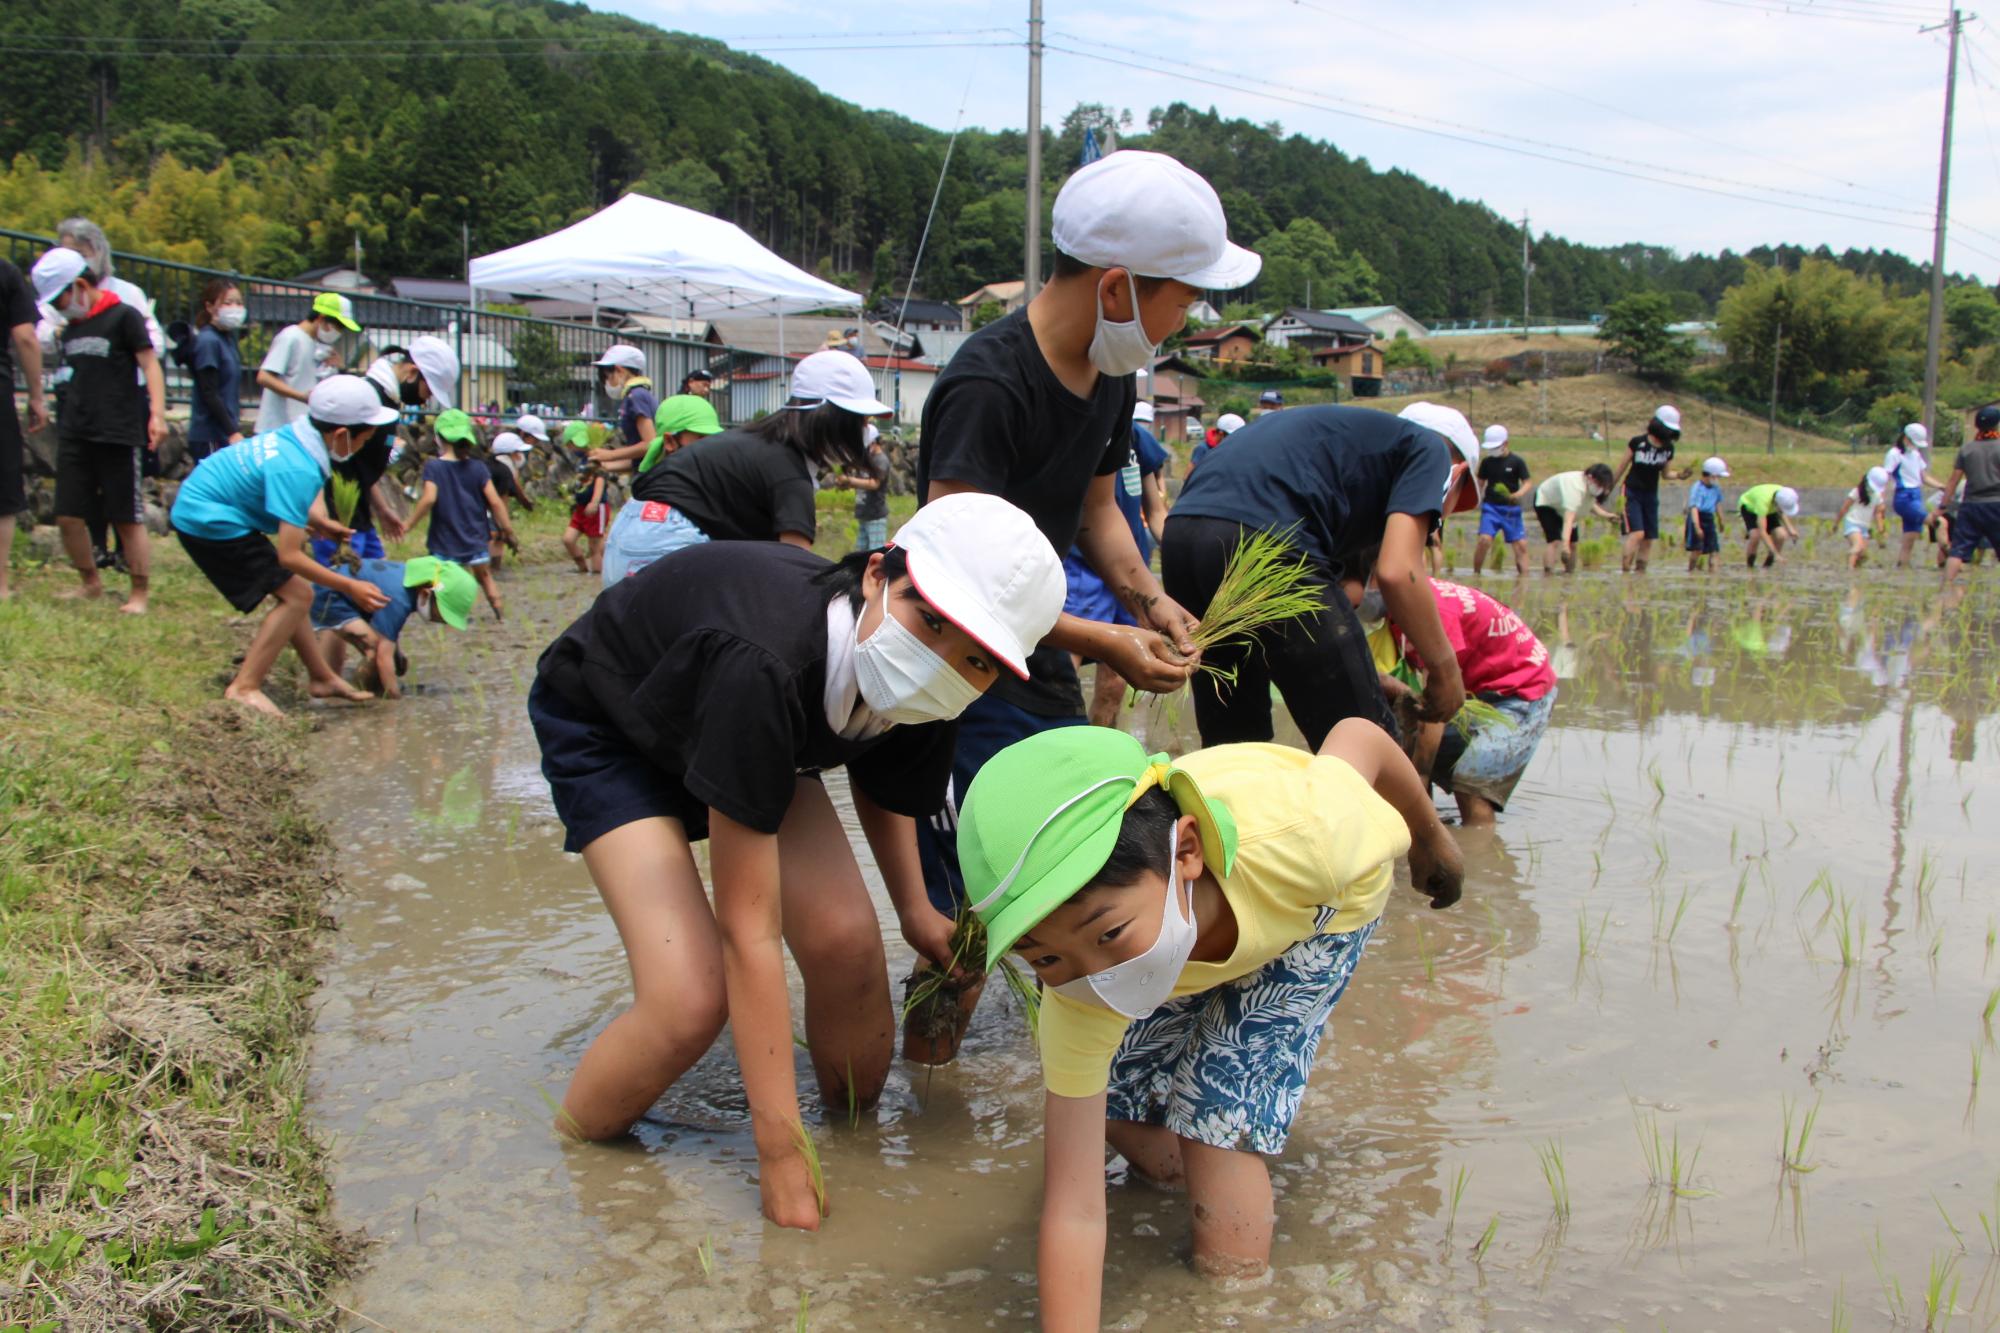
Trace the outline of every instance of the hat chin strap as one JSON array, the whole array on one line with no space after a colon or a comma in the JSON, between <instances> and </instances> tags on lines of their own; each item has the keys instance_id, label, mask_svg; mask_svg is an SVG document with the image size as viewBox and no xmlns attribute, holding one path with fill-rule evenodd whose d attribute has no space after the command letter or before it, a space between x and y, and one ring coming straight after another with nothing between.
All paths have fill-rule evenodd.
<instances>
[{"instance_id":1,"label":"hat chin strap","mask_svg":"<svg viewBox=\"0 0 2000 1333\"><path fill-rule=\"evenodd\" d=\"M982 913L995 902L1002 898L1022 871L1036 841L1048 828L1068 810L1103 788L1123 783L1136 784L1137 779L1122 775L1102 780L1086 788L1053 810L1024 844L1020 856L987 896L972 904L974 913Z\"/></svg>"}]
</instances>

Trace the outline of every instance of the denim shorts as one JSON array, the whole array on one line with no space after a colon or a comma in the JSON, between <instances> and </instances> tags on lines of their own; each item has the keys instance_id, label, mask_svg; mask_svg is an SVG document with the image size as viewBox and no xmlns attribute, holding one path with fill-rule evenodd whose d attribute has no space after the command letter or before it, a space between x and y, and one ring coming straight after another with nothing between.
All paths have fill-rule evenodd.
<instances>
[{"instance_id":1,"label":"denim shorts","mask_svg":"<svg viewBox=\"0 0 2000 1333\"><path fill-rule=\"evenodd\" d=\"M1474 722L1456 721L1446 726L1433 767L1433 781L1448 793L1477 795L1501 811L1529 764L1550 721L1557 693L1554 689L1534 701L1504 696L1479 696L1498 711L1499 717Z\"/></svg>"},{"instance_id":2,"label":"denim shorts","mask_svg":"<svg viewBox=\"0 0 2000 1333\"><path fill-rule=\"evenodd\" d=\"M1478 536L1501 535L1508 544L1524 542L1526 538L1521 507L1517 504L1499 504L1491 502L1482 502Z\"/></svg>"},{"instance_id":3,"label":"denim shorts","mask_svg":"<svg viewBox=\"0 0 2000 1333\"><path fill-rule=\"evenodd\" d=\"M857 536L855 552L873 552L886 546L888 538L888 520L885 518L857 520Z\"/></svg>"},{"instance_id":4,"label":"denim shorts","mask_svg":"<svg viewBox=\"0 0 2000 1333\"><path fill-rule=\"evenodd\" d=\"M355 531L349 541L349 548L356 557L362 559L387 559L386 550L377 531L371 528ZM328 538L312 537L310 541L311 554L317 563L330 567L334 555L338 549L338 543Z\"/></svg>"},{"instance_id":5,"label":"denim shorts","mask_svg":"<svg viewBox=\"0 0 2000 1333\"><path fill-rule=\"evenodd\" d=\"M1343 994L1379 919L1349 933L1311 935L1250 974L1205 991L1175 998L1129 1027L1110 1068L1106 1119L1163 1126L1180 1137L1220 1149L1276 1155L1284 1149L1332 1009ZM1317 925L1323 927L1334 909L1322 908Z\"/></svg>"},{"instance_id":6,"label":"denim shorts","mask_svg":"<svg viewBox=\"0 0 2000 1333\"><path fill-rule=\"evenodd\" d=\"M613 520L603 550L603 585L609 587L640 572L646 567L673 552L710 541L708 536L681 511L664 502L634 500L624 505Z\"/></svg>"}]
</instances>

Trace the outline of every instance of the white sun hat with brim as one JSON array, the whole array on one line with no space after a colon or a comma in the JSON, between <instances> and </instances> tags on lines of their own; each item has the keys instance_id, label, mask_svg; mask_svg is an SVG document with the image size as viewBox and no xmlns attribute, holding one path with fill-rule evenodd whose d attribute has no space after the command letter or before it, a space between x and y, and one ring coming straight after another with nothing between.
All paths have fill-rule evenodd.
<instances>
[{"instance_id":1,"label":"white sun hat with brim","mask_svg":"<svg viewBox=\"0 0 2000 1333\"><path fill-rule=\"evenodd\" d=\"M502 455L528 453L530 448L518 433L505 430L496 436L491 446L491 451L495 456Z\"/></svg>"},{"instance_id":2,"label":"white sun hat with brim","mask_svg":"<svg viewBox=\"0 0 2000 1333\"><path fill-rule=\"evenodd\" d=\"M530 413L523 413L518 416L515 426L522 435L531 437L544 443L550 441L546 425L540 416Z\"/></svg>"},{"instance_id":3,"label":"white sun hat with brim","mask_svg":"<svg viewBox=\"0 0 2000 1333\"><path fill-rule=\"evenodd\" d=\"M1731 474L1725 460L1718 456L1713 456L1706 459L1702 464L1701 471L1704 476L1712 476L1724 478L1728 478Z\"/></svg>"},{"instance_id":4,"label":"white sun hat with brim","mask_svg":"<svg viewBox=\"0 0 2000 1333\"><path fill-rule=\"evenodd\" d=\"M1506 427L1500 424L1492 424L1486 428L1481 441L1481 449L1491 451L1498 450L1506 444L1509 438L1509 433Z\"/></svg>"},{"instance_id":5,"label":"white sun hat with brim","mask_svg":"<svg viewBox=\"0 0 2000 1333\"><path fill-rule=\"evenodd\" d=\"M1442 436L1450 447L1468 467L1455 486L1449 484L1441 502L1444 513L1449 514L1476 506L1479 500L1480 487L1476 474L1480 444L1464 414L1448 406L1427 402L1417 402L1405 407L1397 416ZM1453 504L1453 490L1469 491L1471 503Z\"/></svg>"},{"instance_id":6,"label":"white sun hat with brim","mask_svg":"<svg viewBox=\"0 0 2000 1333\"><path fill-rule=\"evenodd\" d=\"M1682 429L1682 421L1681 414L1674 405L1660 405L1653 416L1653 420L1670 430L1678 432Z\"/></svg>"},{"instance_id":7,"label":"white sun hat with brim","mask_svg":"<svg viewBox=\"0 0 2000 1333\"><path fill-rule=\"evenodd\" d=\"M904 552L912 585L922 598L1022 680L1028 677L1027 659L1060 618L1068 586L1060 556L1026 513L996 495L962 491L926 504L894 536L889 546Z\"/></svg>"},{"instance_id":8,"label":"white sun hat with brim","mask_svg":"<svg viewBox=\"0 0 2000 1333\"><path fill-rule=\"evenodd\" d=\"M1230 291L1254 282L1264 264L1261 256L1229 241L1224 210L1214 188L1203 177L1167 154L1122 149L1105 156L1073 173L1062 187L1053 206L1051 236L1057 251L1094 268L1124 268L1140 276L1177 280L1204 291Z\"/></svg>"},{"instance_id":9,"label":"white sun hat with brim","mask_svg":"<svg viewBox=\"0 0 2000 1333\"><path fill-rule=\"evenodd\" d=\"M1136 403L1133 418L1135 422L1142 424L1152 424L1156 419L1155 405L1148 401L1141 400Z\"/></svg>"},{"instance_id":10,"label":"white sun hat with brim","mask_svg":"<svg viewBox=\"0 0 2000 1333\"><path fill-rule=\"evenodd\" d=\"M1232 413L1225 413L1216 420L1216 428L1223 436L1227 436L1243 428L1246 424L1244 418L1238 414Z\"/></svg>"},{"instance_id":11,"label":"white sun hat with brim","mask_svg":"<svg viewBox=\"0 0 2000 1333\"><path fill-rule=\"evenodd\" d=\"M876 398L874 384L867 368L860 360L847 352L828 349L804 357L792 371L790 396L804 407L827 403L862 416L887 415L893 408Z\"/></svg>"},{"instance_id":12,"label":"white sun hat with brim","mask_svg":"<svg viewBox=\"0 0 2000 1333\"><path fill-rule=\"evenodd\" d=\"M309 394L307 408L308 420L335 426L381 426L397 421L401 415L396 408L383 403L372 382L358 374L334 374L320 381Z\"/></svg>"},{"instance_id":13,"label":"white sun hat with brim","mask_svg":"<svg viewBox=\"0 0 2000 1333\"><path fill-rule=\"evenodd\" d=\"M1800 501L1796 490L1788 487L1782 487L1775 493L1774 502L1779 511L1787 517L1795 517L1800 511Z\"/></svg>"},{"instance_id":14,"label":"white sun hat with brim","mask_svg":"<svg viewBox=\"0 0 2000 1333\"><path fill-rule=\"evenodd\" d=\"M46 252L33 264L31 277L38 299L44 303L50 303L85 273L89 263L80 252L60 246Z\"/></svg>"},{"instance_id":15,"label":"white sun hat with brim","mask_svg":"<svg viewBox=\"0 0 2000 1333\"><path fill-rule=\"evenodd\" d=\"M635 346L622 343L613 343L594 364L600 367L614 367L643 372L647 368L643 352Z\"/></svg>"},{"instance_id":16,"label":"white sun hat with brim","mask_svg":"<svg viewBox=\"0 0 2000 1333\"><path fill-rule=\"evenodd\" d=\"M1928 450L1930 443L1929 434L1926 428L1920 423L1910 423L1903 428L1902 436L1921 450Z\"/></svg>"},{"instance_id":17,"label":"white sun hat with brim","mask_svg":"<svg viewBox=\"0 0 2000 1333\"><path fill-rule=\"evenodd\" d=\"M460 362L452 346L443 339L433 335L420 335L412 339L407 350L408 358L418 369L432 398L446 410L455 406L455 394L460 374Z\"/></svg>"}]
</instances>

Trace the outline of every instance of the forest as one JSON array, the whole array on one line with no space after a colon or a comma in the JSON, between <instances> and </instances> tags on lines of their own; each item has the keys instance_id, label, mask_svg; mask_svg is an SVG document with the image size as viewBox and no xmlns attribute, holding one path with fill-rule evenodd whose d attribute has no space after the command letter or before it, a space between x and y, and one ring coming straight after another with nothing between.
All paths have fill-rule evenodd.
<instances>
[{"instance_id":1,"label":"forest","mask_svg":"<svg viewBox=\"0 0 2000 1333\"><path fill-rule=\"evenodd\" d=\"M0 49L9 53L7 98L0 108L0 219L37 231L76 211L103 216L121 248L249 272L285 275L354 256L376 275L458 276L466 245L482 254L544 234L637 189L727 217L797 264L880 298L906 284L948 139L943 132L832 98L776 64L708 40L550 0L364 0L332 6L305 0L19 0L0 9ZM1497 317L1519 313L1520 225L1398 170L1381 170L1325 141L1178 103L1143 115L1079 105L1044 134L1045 201L1077 161L1086 129L1113 129L1120 145L1168 151L1209 176L1223 197L1235 237L1273 260L1251 300L1261 304L1394 302L1424 319ZM1760 247L1744 254L1684 255L1642 242L1595 248L1543 233L1533 238L1536 314L1588 317L1637 292L1666 293L1679 317L1709 316L1750 267L1795 269L1809 255L1908 296L1927 282L1927 267L1890 252ZM918 278L918 293L950 300L988 281L1017 277L1025 204L1025 134L969 129L958 139Z\"/></svg>"}]
</instances>

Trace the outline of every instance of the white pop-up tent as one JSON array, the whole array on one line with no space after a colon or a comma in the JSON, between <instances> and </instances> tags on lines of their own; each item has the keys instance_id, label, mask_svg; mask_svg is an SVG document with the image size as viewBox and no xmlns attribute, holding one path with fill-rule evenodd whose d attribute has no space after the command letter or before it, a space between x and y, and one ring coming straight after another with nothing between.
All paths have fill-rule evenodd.
<instances>
[{"instance_id":1,"label":"white pop-up tent","mask_svg":"<svg viewBox=\"0 0 2000 1333\"><path fill-rule=\"evenodd\" d=\"M818 310L862 307L864 297L827 282L783 260L733 224L697 211L639 194L629 194L608 207L567 228L510 249L471 259L469 281L476 290L538 296L692 319L706 319L729 314L780 316Z\"/></svg>"}]
</instances>

